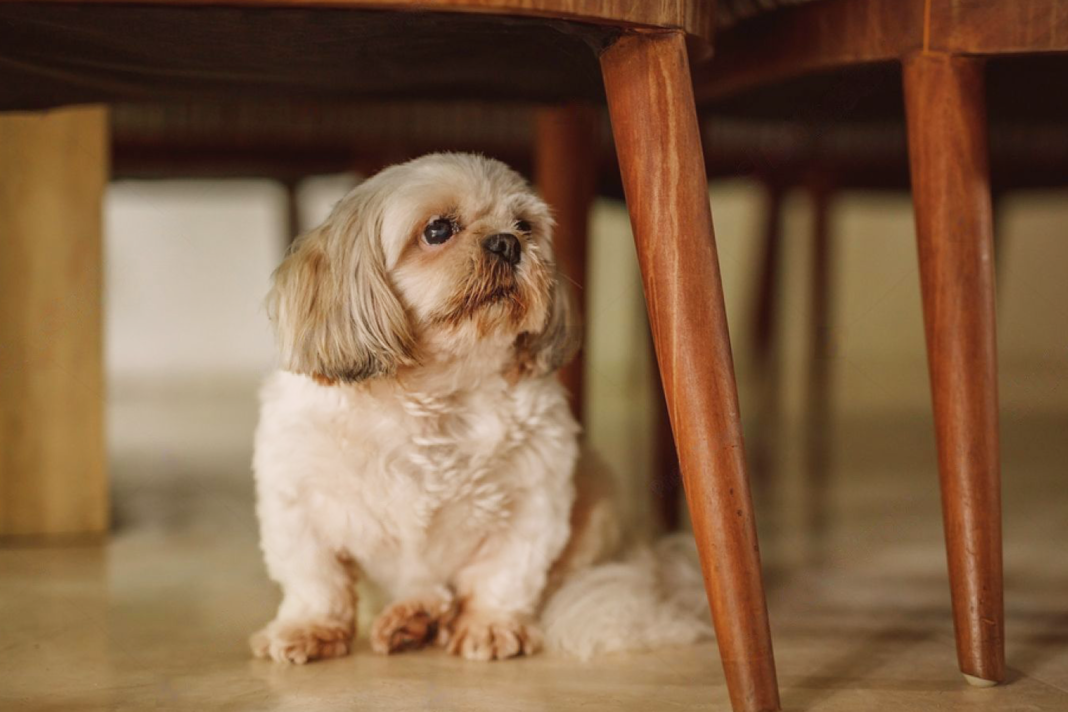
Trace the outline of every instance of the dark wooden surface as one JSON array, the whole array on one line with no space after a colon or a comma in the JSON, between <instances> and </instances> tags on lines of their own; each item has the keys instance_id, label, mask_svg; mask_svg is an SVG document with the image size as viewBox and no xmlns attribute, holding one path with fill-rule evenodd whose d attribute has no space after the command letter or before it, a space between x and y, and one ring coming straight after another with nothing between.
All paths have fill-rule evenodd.
<instances>
[{"instance_id":1,"label":"dark wooden surface","mask_svg":"<svg viewBox=\"0 0 1068 712\"><path fill-rule=\"evenodd\" d=\"M587 302L587 253L590 212L596 194L600 136L600 113L594 106L583 104L571 104L557 107L545 107L537 111L534 144L534 171L536 188L551 208L556 224L554 235L554 250L560 272L570 284L581 319L585 318ZM584 422L583 393L584 352L580 350L574 359L560 371L560 378L569 392L573 411L580 423Z\"/></svg>"},{"instance_id":2,"label":"dark wooden surface","mask_svg":"<svg viewBox=\"0 0 1068 712\"><path fill-rule=\"evenodd\" d=\"M682 485L679 461L663 387L659 370L653 367L650 374L653 383L651 407L654 421L652 471L650 475L650 486L653 497L652 509L656 524L663 533L675 532L681 524ZM649 347L655 364L655 348L650 337Z\"/></svg>"},{"instance_id":3,"label":"dark wooden surface","mask_svg":"<svg viewBox=\"0 0 1068 712\"><path fill-rule=\"evenodd\" d=\"M939 448L939 465L958 652L963 673L993 683L1004 679L1000 497L991 190L1063 184L1065 124L1068 120L1068 93L1060 90L1068 73L1068 4L1060 0L826 0L766 14L717 35L717 59L701 68L695 88L702 107L729 115L785 119L809 128L810 145L782 164L793 181L807 166L826 170L838 187L892 187L901 183L901 142L854 141L854 160L833 150L831 137L843 126L858 139L874 123L907 123L912 188L916 213L928 351ZM905 103L899 91L900 61L904 60ZM823 470L814 450L808 469ZM830 298L816 291L812 296L817 306ZM811 373L813 385L828 378L817 371ZM820 347L816 347L813 364L819 366ZM813 402L813 422L820 408Z\"/></svg>"},{"instance_id":4,"label":"dark wooden surface","mask_svg":"<svg viewBox=\"0 0 1068 712\"><path fill-rule=\"evenodd\" d=\"M309 175L357 169L365 173L377 167L437 150L478 151L498 158L533 176L532 154L538 105L525 102L447 101L298 101L281 99L265 102L198 102L147 104L119 103L110 111L114 176L137 178L198 177L267 177L289 182ZM747 176L763 181L770 175L788 185L801 185L814 169L833 176L837 189L906 190L909 184L900 73L895 69L878 86L897 105L894 113L877 121L819 121L798 115L802 110L776 115L766 105L763 117L706 110L702 124L706 165L710 179ZM994 123L991 138L992 181L995 192L1068 184L1068 135L1056 110L1021 121L1007 120ZM610 132L604 128L596 145L598 192L605 197L623 197ZM995 83L1009 84L994 68ZM1052 68L1041 75L1054 84ZM803 104L805 95L797 92L792 99ZM1022 102L1033 109L1037 105L1029 98Z\"/></svg>"},{"instance_id":5,"label":"dark wooden surface","mask_svg":"<svg viewBox=\"0 0 1068 712\"><path fill-rule=\"evenodd\" d=\"M128 101L320 100L337 101L378 98L417 97L425 99L490 98L497 100L554 101L576 98L600 98L603 92L595 54L615 31L611 27L535 18L437 12L390 12L302 7L149 6L96 4L4 3L0 5L0 110L43 108L73 103Z\"/></svg>"},{"instance_id":6,"label":"dark wooden surface","mask_svg":"<svg viewBox=\"0 0 1068 712\"><path fill-rule=\"evenodd\" d=\"M1068 52L1068 5L1062 0L957 0L937 1L931 0L928 4L927 20L923 37L924 51L973 55L1029 54L1041 52Z\"/></svg>"},{"instance_id":7,"label":"dark wooden surface","mask_svg":"<svg viewBox=\"0 0 1068 712\"><path fill-rule=\"evenodd\" d=\"M678 29L706 42L711 40L714 32L715 0L562 0L182 0L36 0L43 3L98 5L190 6L196 7L217 6L314 9L331 8L401 12L452 12L548 18L621 27L654 27Z\"/></svg>"},{"instance_id":8,"label":"dark wooden surface","mask_svg":"<svg viewBox=\"0 0 1068 712\"><path fill-rule=\"evenodd\" d=\"M1005 675L995 311L994 258L982 60L938 54L918 54L906 60L904 74L910 154L928 356L934 405L946 539L959 662L963 673L989 681L1002 681Z\"/></svg>"},{"instance_id":9,"label":"dark wooden surface","mask_svg":"<svg viewBox=\"0 0 1068 712\"><path fill-rule=\"evenodd\" d=\"M737 711L779 710L779 701L739 415L738 402L697 119L684 40L681 34L625 35L601 56L612 125L640 264L653 337L686 492L732 704Z\"/></svg>"},{"instance_id":10,"label":"dark wooden surface","mask_svg":"<svg viewBox=\"0 0 1068 712\"><path fill-rule=\"evenodd\" d=\"M1068 5L1061 0L823 0L767 13L736 26L716 36L716 60L704 66L698 76L696 93L699 104L746 89L818 72L859 65L891 62L919 50L989 56L1068 52Z\"/></svg>"}]
</instances>

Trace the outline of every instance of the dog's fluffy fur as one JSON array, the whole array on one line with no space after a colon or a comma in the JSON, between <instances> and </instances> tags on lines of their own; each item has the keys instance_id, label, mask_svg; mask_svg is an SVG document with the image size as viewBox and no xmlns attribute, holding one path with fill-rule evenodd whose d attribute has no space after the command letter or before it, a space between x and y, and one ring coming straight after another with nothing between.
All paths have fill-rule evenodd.
<instances>
[{"instance_id":1,"label":"dog's fluffy fur","mask_svg":"<svg viewBox=\"0 0 1068 712\"><path fill-rule=\"evenodd\" d=\"M605 568L589 568L615 553L621 540L606 488L592 467L579 467L578 427L554 373L579 343L569 300L552 260L550 211L519 176L499 162L471 155L437 154L386 169L345 196L322 226L298 239L275 275L269 303L283 365L264 387L254 460L262 546L270 575L284 590L277 617L251 639L255 655L295 663L347 654L356 627L354 577L365 574L386 591L392 601L370 627L372 650L388 654L436 642L465 658L487 660L532 653L541 645L540 614L552 646L584 656L600 651L691 641L708 631L704 614L675 595L684 576L647 551ZM483 247L486 236L510 232L521 242L521 258L514 266ZM456 228L452 238L435 246L423 237L428 223L444 219Z\"/></svg>"}]
</instances>

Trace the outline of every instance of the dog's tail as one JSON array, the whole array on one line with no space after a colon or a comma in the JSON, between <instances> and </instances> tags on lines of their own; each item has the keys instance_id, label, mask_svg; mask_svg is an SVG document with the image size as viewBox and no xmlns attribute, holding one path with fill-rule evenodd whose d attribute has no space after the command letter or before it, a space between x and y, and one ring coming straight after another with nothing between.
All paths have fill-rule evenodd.
<instances>
[{"instance_id":1,"label":"dog's tail","mask_svg":"<svg viewBox=\"0 0 1068 712\"><path fill-rule=\"evenodd\" d=\"M598 564L569 573L546 603L541 618L547 648L586 659L601 653L639 650L690 644L712 637L713 632L695 548L691 534L667 536L653 545L636 548L617 561Z\"/></svg>"}]
</instances>

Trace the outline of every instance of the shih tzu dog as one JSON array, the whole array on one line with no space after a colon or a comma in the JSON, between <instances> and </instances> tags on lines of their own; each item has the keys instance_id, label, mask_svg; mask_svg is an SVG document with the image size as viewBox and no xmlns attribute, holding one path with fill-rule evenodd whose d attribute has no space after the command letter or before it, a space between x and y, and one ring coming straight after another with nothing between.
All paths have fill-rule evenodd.
<instances>
[{"instance_id":1,"label":"shih tzu dog","mask_svg":"<svg viewBox=\"0 0 1068 712\"><path fill-rule=\"evenodd\" d=\"M296 663L347 654L356 629L354 579L365 575L385 590L391 601L370 626L371 648L383 654L438 644L467 659L495 660L533 653L542 644L541 621L552 643L577 654L696 639L709 629L701 614L691 615L692 601L664 600L663 576L693 577L692 570L665 573L663 555L591 568L618 548L619 530L605 488L579 466L579 429L554 373L575 351L579 337L567 290L554 265L551 241L553 222L547 206L515 172L498 162L474 155L434 154L381 171L343 198L323 225L298 239L274 276L268 303L280 347L282 368L264 384L254 460L261 542L269 574L283 589L277 617L250 640L255 656ZM619 606L649 610L642 623L620 620ZM635 586L619 588L628 575Z\"/></svg>"}]
</instances>

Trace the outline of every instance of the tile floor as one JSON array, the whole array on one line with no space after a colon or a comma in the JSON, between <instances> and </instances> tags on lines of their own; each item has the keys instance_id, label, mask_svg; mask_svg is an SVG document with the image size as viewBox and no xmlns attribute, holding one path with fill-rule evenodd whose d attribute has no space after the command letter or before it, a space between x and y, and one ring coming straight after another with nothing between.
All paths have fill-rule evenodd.
<instances>
[{"instance_id":1,"label":"tile floor","mask_svg":"<svg viewBox=\"0 0 1068 712\"><path fill-rule=\"evenodd\" d=\"M494 664L467 663L432 651L388 658L371 655L364 644L348 659L289 668L249 659L246 636L270 617L278 598L258 559L248 463L254 404L248 393L180 397L124 399L112 405L111 419L116 529L108 544L26 545L0 547L0 710L75 712L102 710L527 710L728 710L727 697L714 644L578 663L545 656ZM1063 473L1068 457L1068 416L1005 415L1006 559L1010 684L991 690L971 689L956 672L929 421L920 415L891 415L834 425L833 464L819 483L808 482L798 467L780 467L757 491L782 699L786 710L1000 710L1068 710L1068 484ZM804 462L798 443L786 432L777 461Z\"/></svg>"}]
</instances>

